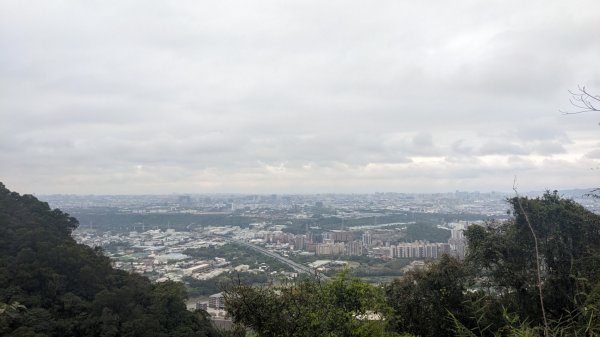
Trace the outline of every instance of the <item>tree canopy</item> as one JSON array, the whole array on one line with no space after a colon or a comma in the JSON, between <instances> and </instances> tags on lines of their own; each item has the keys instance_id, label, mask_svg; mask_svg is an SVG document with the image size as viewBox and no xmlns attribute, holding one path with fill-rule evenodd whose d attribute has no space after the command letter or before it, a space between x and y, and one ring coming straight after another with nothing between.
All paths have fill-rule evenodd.
<instances>
[{"instance_id":1,"label":"tree canopy","mask_svg":"<svg viewBox=\"0 0 600 337\"><path fill-rule=\"evenodd\" d=\"M387 329L390 308L385 302L381 289L349 276L347 272L342 272L329 282L322 282L317 279L307 278L272 287L256 287L240 284L233 284L225 290L226 309L236 323L250 328L262 337L293 336L398 336Z\"/></svg>"},{"instance_id":2,"label":"tree canopy","mask_svg":"<svg viewBox=\"0 0 600 337\"><path fill-rule=\"evenodd\" d=\"M41 202L31 195L20 195L7 189L0 182L0 336L157 336L218 336L204 312L188 312L183 301L186 296L183 285L172 282L153 284L146 278L111 268L110 260L99 250L78 244L69 236L78 224L77 220L58 210L51 210L47 203Z\"/></svg>"}]
</instances>

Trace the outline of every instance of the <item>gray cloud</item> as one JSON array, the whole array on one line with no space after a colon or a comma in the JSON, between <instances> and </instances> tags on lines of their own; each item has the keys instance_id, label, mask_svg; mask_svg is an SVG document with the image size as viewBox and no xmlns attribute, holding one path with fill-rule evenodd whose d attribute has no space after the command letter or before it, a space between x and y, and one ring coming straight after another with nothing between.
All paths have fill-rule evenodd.
<instances>
[{"instance_id":1,"label":"gray cloud","mask_svg":"<svg viewBox=\"0 0 600 337\"><path fill-rule=\"evenodd\" d=\"M519 1L491 1L484 6L470 1L414 3L386 1L376 3L297 1L147 3L131 0L111 4L101 1L51 3L3 1L0 10L0 179L22 192L55 193L116 193L198 191L334 191L494 189L511 189L510 176L523 171L533 175L531 189L539 189L542 177L557 184L551 188L590 187L598 177L574 173L581 167L593 167L596 157L597 115L563 116L557 110L568 108L568 90L582 83L600 92L600 70L592 66L600 56L600 45L591 42L600 30L599 5L591 0L538 4Z\"/></svg>"},{"instance_id":2,"label":"gray cloud","mask_svg":"<svg viewBox=\"0 0 600 337\"><path fill-rule=\"evenodd\" d=\"M514 154L519 155L526 155L530 153L530 152L522 146L518 144L507 142L488 141L479 149L479 154L484 155L510 155Z\"/></svg>"},{"instance_id":3,"label":"gray cloud","mask_svg":"<svg viewBox=\"0 0 600 337\"><path fill-rule=\"evenodd\" d=\"M594 149L586 154L585 156L590 159L600 159L600 149Z\"/></svg>"},{"instance_id":4,"label":"gray cloud","mask_svg":"<svg viewBox=\"0 0 600 337\"><path fill-rule=\"evenodd\" d=\"M563 145L563 144L556 142L539 142L533 145L533 152L540 155L546 156L550 156L556 154L562 154L567 153L567 151Z\"/></svg>"}]
</instances>

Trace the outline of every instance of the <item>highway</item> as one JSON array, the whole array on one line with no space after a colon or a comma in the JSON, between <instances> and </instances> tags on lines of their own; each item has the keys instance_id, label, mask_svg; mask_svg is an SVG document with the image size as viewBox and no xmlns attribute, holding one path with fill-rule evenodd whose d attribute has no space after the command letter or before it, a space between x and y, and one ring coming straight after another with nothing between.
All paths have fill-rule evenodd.
<instances>
[{"instance_id":1,"label":"highway","mask_svg":"<svg viewBox=\"0 0 600 337\"><path fill-rule=\"evenodd\" d=\"M219 237L229 242L244 246L250 248L270 257L274 258L284 263L290 267L295 271L299 273L302 273L314 276L315 275L315 271L309 267L295 262L276 253L270 251L262 247L255 245L242 241L224 237L219 235ZM330 277L320 274L319 277L324 280L328 279Z\"/></svg>"}]
</instances>

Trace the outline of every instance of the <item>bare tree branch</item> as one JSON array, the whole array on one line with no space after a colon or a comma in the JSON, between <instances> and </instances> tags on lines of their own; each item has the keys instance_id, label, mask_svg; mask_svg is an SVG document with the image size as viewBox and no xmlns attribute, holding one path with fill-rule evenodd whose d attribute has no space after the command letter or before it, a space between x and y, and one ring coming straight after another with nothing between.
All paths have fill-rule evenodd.
<instances>
[{"instance_id":1,"label":"bare tree branch","mask_svg":"<svg viewBox=\"0 0 600 337\"><path fill-rule=\"evenodd\" d=\"M566 111L558 110L563 114L568 115L575 114L579 114L589 112L600 112L600 95L593 95L587 90L585 86L578 86L577 91L573 91L569 90L571 97L569 100L572 105L580 110L574 111Z\"/></svg>"}]
</instances>

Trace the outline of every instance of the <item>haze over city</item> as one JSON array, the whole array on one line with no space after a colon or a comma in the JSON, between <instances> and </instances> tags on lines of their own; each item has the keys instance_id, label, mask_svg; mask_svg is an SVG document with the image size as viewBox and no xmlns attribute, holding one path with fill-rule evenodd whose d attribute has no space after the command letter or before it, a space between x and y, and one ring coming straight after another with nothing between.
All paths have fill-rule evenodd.
<instances>
[{"instance_id":1,"label":"haze over city","mask_svg":"<svg viewBox=\"0 0 600 337\"><path fill-rule=\"evenodd\" d=\"M515 175L520 191L598 187L600 158L600 113L565 115L559 111L574 111L568 91L584 84L592 93L600 94L600 2L588 0L570 1L435 1L431 2L383 1L372 3L353 1L221 1L217 2L69 1L1 1L0 8L0 173L6 186L22 193L110 194L217 193L419 192L512 190Z\"/></svg>"}]
</instances>

